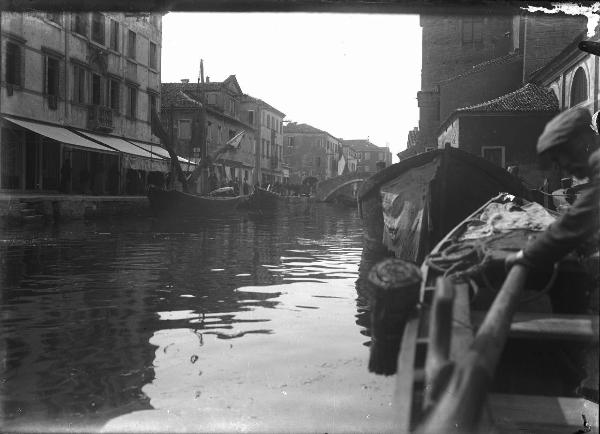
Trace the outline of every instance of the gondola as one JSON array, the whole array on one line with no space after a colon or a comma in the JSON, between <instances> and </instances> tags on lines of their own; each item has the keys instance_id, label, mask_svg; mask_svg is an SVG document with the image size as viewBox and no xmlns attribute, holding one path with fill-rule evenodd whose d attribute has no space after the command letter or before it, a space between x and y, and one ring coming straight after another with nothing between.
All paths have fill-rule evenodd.
<instances>
[{"instance_id":1,"label":"gondola","mask_svg":"<svg viewBox=\"0 0 600 434\"><path fill-rule=\"evenodd\" d=\"M151 186L148 190L148 198L150 202L150 206L155 215L163 217L180 218L201 218L217 216L227 216L246 209L248 202L248 196L220 197L206 196L187 193L174 190L164 190Z\"/></svg>"},{"instance_id":2,"label":"gondola","mask_svg":"<svg viewBox=\"0 0 600 434\"><path fill-rule=\"evenodd\" d=\"M598 431L598 312L592 301L598 290L590 276L590 270L598 269L597 256L592 255L593 266L572 253L549 270L539 270L516 265L508 273L504 264L507 255L523 248L530 237L535 237L555 218L555 214L532 202L505 193L494 197L456 226L435 247L422 264L419 302L410 314L405 326L397 362L395 405L399 432L442 433L485 432L580 433Z\"/></svg>"},{"instance_id":3,"label":"gondola","mask_svg":"<svg viewBox=\"0 0 600 434\"><path fill-rule=\"evenodd\" d=\"M276 210L285 203L284 197L278 193L256 186L255 186L253 191L249 198L248 206L251 210L260 211L271 211Z\"/></svg>"},{"instance_id":4,"label":"gondola","mask_svg":"<svg viewBox=\"0 0 600 434\"><path fill-rule=\"evenodd\" d=\"M382 244L397 257L419 263L437 242L453 227L492 196L500 192L507 192L526 198L530 195L518 179L500 167L478 156L453 148L447 148L426 152L387 167L369 178L361 186L358 196L359 208L366 237L373 242Z\"/></svg>"}]
</instances>

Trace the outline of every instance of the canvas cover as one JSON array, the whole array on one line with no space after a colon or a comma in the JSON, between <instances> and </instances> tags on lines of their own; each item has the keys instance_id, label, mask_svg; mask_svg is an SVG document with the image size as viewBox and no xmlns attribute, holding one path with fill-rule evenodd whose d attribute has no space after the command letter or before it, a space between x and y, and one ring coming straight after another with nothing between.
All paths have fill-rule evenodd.
<instances>
[{"instance_id":1,"label":"canvas cover","mask_svg":"<svg viewBox=\"0 0 600 434\"><path fill-rule=\"evenodd\" d=\"M380 191L382 204L384 228L383 233L383 244L399 258L415 262L419 261L419 248L422 238L422 232L428 229L429 211L430 183L435 177L441 162L441 157L437 157L428 163L407 171L396 178L382 185Z\"/></svg>"}]
</instances>

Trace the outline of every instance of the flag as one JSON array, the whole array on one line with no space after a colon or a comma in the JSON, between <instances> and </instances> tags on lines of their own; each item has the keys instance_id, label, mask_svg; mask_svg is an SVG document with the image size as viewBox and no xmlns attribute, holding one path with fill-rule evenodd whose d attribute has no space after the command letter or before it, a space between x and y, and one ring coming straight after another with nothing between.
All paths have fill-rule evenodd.
<instances>
[{"instance_id":1,"label":"flag","mask_svg":"<svg viewBox=\"0 0 600 434\"><path fill-rule=\"evenodd\" d=\"M243 130L237 134L229 140L226 144L231 147L235 150L239 150L241 146L241 142L243 137L245 133Z\"/></svg>"}]
</instances>

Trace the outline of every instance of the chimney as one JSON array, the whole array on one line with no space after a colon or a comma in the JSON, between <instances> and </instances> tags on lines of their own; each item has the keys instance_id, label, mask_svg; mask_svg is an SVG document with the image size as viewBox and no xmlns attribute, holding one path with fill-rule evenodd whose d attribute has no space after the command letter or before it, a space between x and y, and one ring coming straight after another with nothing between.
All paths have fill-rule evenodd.
<instances>
[{"instance_id":1,"label":"chimney","mask_svg":"<svg viewBox=\"0 0 600 434\"><path fill-rule=\"evenodd\" d=\"M210 83L210 78L208 75L206 78L206 83Z\"/></svg>"},{"instance_id":2,"label":"chimney","mask_svg":"<svg viewBox=\"0 0 600 434\"><path fill-rule=\"evenodd\" d=\"M204 72L203 59L201 59L200 62L200 75L199 79L202 84L204 84L205 81L204 76Z\"/></svg>"},{"instance_id":3,"label":"chimney","mask_svg":"<svg viewBox=\"0 0 600 434\"><path fill-rule=\"evenodd\" d=\"M184 83L185 84L189 83L189 79L181 79L181 83Z\"/></svg>"}]
</instances>

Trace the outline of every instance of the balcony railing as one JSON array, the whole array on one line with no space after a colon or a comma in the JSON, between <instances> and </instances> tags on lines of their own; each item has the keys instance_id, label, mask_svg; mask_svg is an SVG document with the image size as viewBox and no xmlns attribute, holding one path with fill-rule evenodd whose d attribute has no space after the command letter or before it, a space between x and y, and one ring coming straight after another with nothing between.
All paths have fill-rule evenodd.
<instances>
[{"instance_id":1,"label":"balcony railing","mask_svg":"<svg viewBox=\"0 0 600 434\"><path fill-rule=\"evenodd\" d=\"M110 108L96 105L89 105L88 108L88 128L94 130L109 132L113 130L113 125L112 112Z\"/></svg>"}]
</instances>

